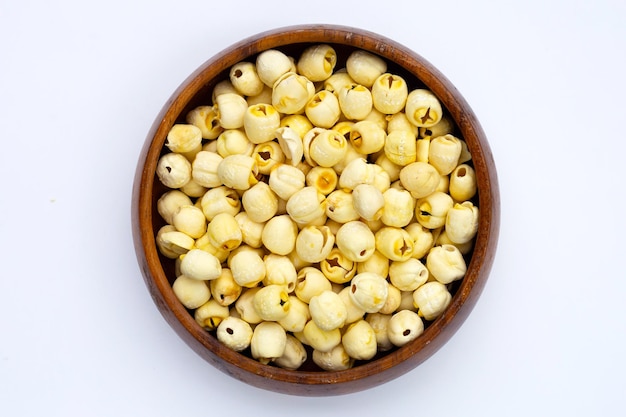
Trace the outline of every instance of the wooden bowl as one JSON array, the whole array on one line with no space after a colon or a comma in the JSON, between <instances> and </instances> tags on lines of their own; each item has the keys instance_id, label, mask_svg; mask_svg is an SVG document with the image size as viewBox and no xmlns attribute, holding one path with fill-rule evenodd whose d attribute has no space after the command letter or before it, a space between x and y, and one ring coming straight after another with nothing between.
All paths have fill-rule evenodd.
<instances>
[{"instance_id":1,"label":"wooden bowl","mask_svg":"<svg viewBox=\"0 0 626 417\"><path fill-rule=\"evenodd\" d=\"M282 28L265 32L240 41L205 62L181 84L161 110L148 134L138 162L132 196L132 219L135 250L146 285L157 307L167 322L192 349L215 367L234 378L263 389L295 395L328 396L355 392L381 384L410 371L432 355L447 342L466 319L479 297L488 277L496 250L499 225L499 195L497 177L493 159L485 134L470 107L454 86L435 68L419 55L394 41L374 33L348 27L324 25L309 25ZM339 58L336 69L341 68L349 51L362 49L379 55L388 61L388 70L404 76L410 87L421 86L428 88L437 96L458 127L456 135L465 140L471 153L478 183L477 203L480 208L479 228L473 250L469 255L467 273L454 289L451 303L442 315L428 324L423 334L408 344L345 371L326 372L308 364L296 372L266 365L222 345L215 336L201 328L187 309L178 301L171 288L174 278L174 261L160 256L155 243L155 234L164 223L156 209L156 201L166 189L155 176L157 161L162 154L167 133L174 123L183 122L186 113L196 106L211 103L211 92L214 85L227 77L229 68L234 64L267 49L277 48L295 57L306 45L325 42L336 48Z\"/></svg>"}]
</instances>

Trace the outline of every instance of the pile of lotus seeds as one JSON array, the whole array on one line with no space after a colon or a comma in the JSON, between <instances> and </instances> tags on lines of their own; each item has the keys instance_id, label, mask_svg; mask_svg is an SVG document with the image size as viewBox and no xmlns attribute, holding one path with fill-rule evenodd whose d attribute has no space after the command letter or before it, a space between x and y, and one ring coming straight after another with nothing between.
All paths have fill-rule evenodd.
<instances>
[{"instance_id":1,"label":"pile of lotus seeds","mask_svg":"<svg viewBox=\"0 0 626 417\"><path fill-rule=\"evenodd\" d=\"M264 51L254 58L231 66L228 78L214 86L210 103L195 108L170 129L155 173L168 190L158 199L157 210L166 223L155 236L160 254L175 261L176 278L171 288L201 327L214 334L221 343L266 364L296 371L309 358L324 371L341 371L416 339L428 323L441 315L451 301L450 284L464 277L478 226L478 207L473 203L478 188L466 142L454 135L454 125L436 96L426 88L410 89L404 77L389 72L384 58L360 49L349 53L342 68L336 69L338 54L330 44L314 44L294 58L276 49Z\"/></svg>"}]
</instances>

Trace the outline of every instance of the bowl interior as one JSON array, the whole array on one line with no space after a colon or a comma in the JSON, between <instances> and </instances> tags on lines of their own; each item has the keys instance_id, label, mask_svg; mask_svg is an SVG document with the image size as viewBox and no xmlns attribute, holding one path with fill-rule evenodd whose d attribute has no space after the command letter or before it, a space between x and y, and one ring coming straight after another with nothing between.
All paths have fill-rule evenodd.
<instances>
[{"instance_id":1,"label":"bowl interior","mask_svg":"<svg viewBox=\"0 0 626 417\"><path fill-rule=\"evenodd\" d=\"M208 60L183 82L163 108L148 135L139 160L133 191L133 229L138 260L147 286L156 305L169 324L188 345L214 366L237 379L261 388L297 395L335 395L366 389L402 375L420 364L445 344L463 322L476 302L487 279L495 253L499 223L499 195L494 163L484 132L471 109L457 90L440 72L419 55L394 41L366 31L340 26L314 25L288 27L262 33L241 41ZM231 65L244 60L253 60L259 52L269 49L278 49L296 58L305 47L317 43L325 43L334 46L338 56L337 69L345 67L345 59L352 50L361 49L380 55L388 62L388 72L403 76L410 88L428 88L437 96L456 125L455 135L466 141L477 177L478 192L473 202L480 208L479 229L473 249L467 256L468 269L465 277L451 288L452 302L445 312L432 322L425 322L426 328L422 335L409 344L378 355L374 360L358 363L350 370L335 372L321 371L310 359L296 372L260 363L244 354L237 353L224 346L195 322L193 315L182 306L173 293L171 286L175 278L174 261L160 255L155 244L155 234L165 223L157 212L156 201L167 189L155 176L157 160L163 154L166 135L173 124L184 123L186 113L197 106L210 104L212 91L217 82L226 79Z\"/></svg>"}]
</instances>

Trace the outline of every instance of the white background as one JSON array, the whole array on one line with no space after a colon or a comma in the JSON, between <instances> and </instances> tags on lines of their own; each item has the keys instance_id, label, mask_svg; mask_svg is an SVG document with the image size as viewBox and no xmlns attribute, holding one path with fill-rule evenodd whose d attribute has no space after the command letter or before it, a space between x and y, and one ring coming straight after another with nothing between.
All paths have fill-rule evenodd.
<instances>
[{"instance_id":1,"label":"white background","mask_svg":"<svg viewBox=\"0 0 626 417\"><path fill-rule=\"evenodd\" d=\"M0 285L0 414L7 416L83 416L300 415L392 415L403 412L423 416L623 415L626 387L626 275L624 182L626 91L626 3L621 0L493 2L488 0L391 2L180 1L86 1L0 0ZM392 38L421 54L446 75L470 103L487 134L498 167L502 204L502 219L498 252L490 279L476 307L460 330L437 354L405 376L364 392L329 398L307 398L278 394L251 387L220 373L190 350L165 323L149 296L136 262L130 227L130 195L137 159L150 125L175 88L205 60L239 40L268 29L302 23L329 23L359 27Z\"/></svg>"}]
</instances>

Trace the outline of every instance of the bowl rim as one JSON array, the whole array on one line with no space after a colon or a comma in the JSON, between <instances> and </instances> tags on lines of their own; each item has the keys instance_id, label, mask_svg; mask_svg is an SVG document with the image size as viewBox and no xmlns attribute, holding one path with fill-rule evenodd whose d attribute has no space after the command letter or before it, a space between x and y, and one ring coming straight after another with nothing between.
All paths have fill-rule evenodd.
<instances>
[{"instance_id":1,"label":"bowl rim","mask_svg":"<svg viewBox=\"0 0 626 417\"><path fill-rule=\"evenodd\" d=\"M267 390L297 395L338 395L364 390L399 377L417 366L445 345L466 319L476 303L486 283L495 255L499 232L500 210L499 188L494 159L485 134L472 109L455 87L443 74L420 55L400 43L370 31L348 26L322 24L286 26L258 33L233 44L207 60L188 76L171 95L158 114L147 135L139 156L132 190L131 219L135 252L145 283L154 302L166 321L193 350L219 370L243 382ZM417 78L438 97L461 132L472 156L480 191L479 228L466 274L446 311L429 325L421 336L410 343L378 359L344 371L324 372L292 371L261 363L226 347L197 324L193 318L176 298L160 261L155 241L155 231L152 227L155 197L153 193L156 165L169 129L180 116L188 102L213 78L234 64L263 50L282 47L294 43L328 43L363 49L377 54L388 60L392 60Z\"/></svg>"}]
</instances>

